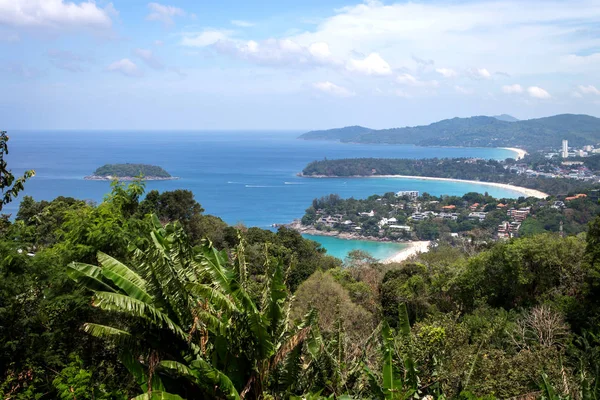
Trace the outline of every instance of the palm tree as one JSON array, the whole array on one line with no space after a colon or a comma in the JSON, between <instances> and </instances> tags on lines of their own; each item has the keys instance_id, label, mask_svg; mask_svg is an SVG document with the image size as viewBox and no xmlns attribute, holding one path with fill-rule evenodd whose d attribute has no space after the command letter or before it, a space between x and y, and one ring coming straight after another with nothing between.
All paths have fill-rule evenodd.
<instances>
[{"instance_id":1,"label":"palm tree","mask_svg":"<svg viewBox=\"0 0 600 400\"><path fill-rule=\"evenodd\" d=\"M162 226L153 215L154 228L150 234L152 244L145 250L133 249L134 267L128 266L103 253L98 253L99 266L79 263L71 263L67 269L73 279L93 291L93 306L111 313L110 324L85 323L84 330L92 335L110 340L119 346L122 361L134 377L144 392L138 399L214 398L239 399L255 399L261 396L274 369L286 369L289 359L304 347L318 348L318 336L310 333L317 316L311 311L301 323L293 324L289 317L290 304L282 265L267 265L261 300L256 302L249 294L243 240L238 246L230 263L226 251L217 251L209 241L193 249L178 222Z\"/></svg>"}]
</instances>

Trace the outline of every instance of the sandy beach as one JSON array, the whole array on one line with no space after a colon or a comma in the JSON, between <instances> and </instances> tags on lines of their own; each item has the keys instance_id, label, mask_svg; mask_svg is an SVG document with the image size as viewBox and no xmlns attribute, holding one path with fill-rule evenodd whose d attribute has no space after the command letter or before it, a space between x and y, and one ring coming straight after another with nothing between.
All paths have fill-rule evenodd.
<instances>
[{"instance_id":1,"label":"sandy beach","mask_svg":"<svg viewBox=\"0 0 600 400\"><path fill-rule=\"evenodd\" d=\"M496 187L514 191L522 194L526 197L532 197L544 199L550 195L541 191L508 184L481 181L467 180L448 178L414 176L398 175L372 175L364 178L400 178L404 179L427 180L447 181L454 182L472 183Z\"/></svg>"},{"instance_id":2,"label":"sandy beach","mask_svg":"<svg viewBox=\"0 0 600 400\"><path fill-rule=\"evenodd\" d=\"M415 241L411 242L407 242L408 245L409 246L392 256L383 261L385 263L398 263L403 261L416 254L421 253L427 252L429 249L430 241Z\"/></svg>"},{"instance_id":3,"label":"sandy beach","mask_svg":"<svg viewBox=\"0 0 600 400\"><path fill-rule=\"evenodd\" d=\"M509 150L517 153L517 155L514 160L518 160L523 159L526 154L528 154L525 150L517 148L504 147L503 149Z\"/></svg>"}]
</instances>

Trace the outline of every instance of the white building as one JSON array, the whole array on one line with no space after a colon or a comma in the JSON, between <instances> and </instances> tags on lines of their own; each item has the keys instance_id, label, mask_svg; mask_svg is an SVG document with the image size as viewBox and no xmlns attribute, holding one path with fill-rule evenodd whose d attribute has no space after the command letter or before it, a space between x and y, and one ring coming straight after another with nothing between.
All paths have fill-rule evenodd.
<instances>
[{"instance_id":1,"label":"white building","mask_svg":"<svg viewBox=\"0 0 600 400\"><path fill-rule=\"evenodd\" d=\"M419 196L419 191L400 191L395 194L396 197L400 197L407 196L410 200L415 201Z\"/></svg>"},{"instance_id":2,"label":"white building","mask_svg":"<svg viewBox=\"0 0 600 400\"><path fill-rule=\"evenodd\" d=\"M562 143L562 153L561 151L562 158L567 158L569 157L568 148L568 140L563 140Z\"/></svg>"}]
</instances>

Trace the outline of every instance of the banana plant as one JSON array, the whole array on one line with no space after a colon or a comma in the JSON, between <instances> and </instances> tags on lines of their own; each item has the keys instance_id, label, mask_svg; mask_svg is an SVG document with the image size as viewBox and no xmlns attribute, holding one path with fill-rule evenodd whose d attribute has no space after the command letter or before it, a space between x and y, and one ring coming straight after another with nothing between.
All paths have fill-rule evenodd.
<instances>
[{"instance_id":1,"label":"banana plant","mask_svg":"<svg viewBox=\"0 0 600 400\"><path fill-rule=\"evenodd\" d=\"M314 312L298 325L290 321L289 295L285 283L285 275L281 264L266 267L266 278L261 301L258 305L247 292L247 275L242 243L231 262L226 252L216 250L208 240L201 247L193 248L178 222L161 226L157 218L153 217L154 229L150 232L151 244L147 249L132 249L133 266L128 266L102 252L98 253L98 265L72 263L67 267L71 278L93 291L93 305L110 313L107 317L117 314L121 317L112 319L112 324L85 323L84 330L92 335L115 342L121 350L121 359L144 392L139 398L157 399L196 398L211 397L233 399L255 399L261 396L272 372L286 361L288 355L299 350L308 337L315 320Z\"/></svg>"},{"instance_id":2,"label":"banana plant","mask_svg":"<svg viewBox=\"0 0 600 400\"><path fill-rule=\"evenodd\" d=\"M407 345L407 349L401 356L396 350L396 338L388 324L384 321L381 326L381 331L382 341L381 345L382 359L382 366L381 379L365 365L364 368L369 383L368 387L371 395L375 398L383 400L402 400L411 398L419 394L419 381L415 364L414 357L411 350L411 343L410 326L406 306L404 303L399 306L399 336Z\"/></svg>"}]
</instances>

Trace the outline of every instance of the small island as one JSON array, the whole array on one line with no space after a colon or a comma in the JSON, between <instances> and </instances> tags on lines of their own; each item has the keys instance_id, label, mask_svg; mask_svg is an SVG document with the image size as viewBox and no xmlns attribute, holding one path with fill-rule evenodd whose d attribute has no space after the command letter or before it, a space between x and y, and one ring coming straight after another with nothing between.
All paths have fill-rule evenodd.
<instances>
[{"instance_id":1,"label":"small island","mask_svg":"<svg viewBox=\"0 0 600 400\"><path fill-rule=\"evenodd\" d=\"M127 163L123 164L107 164L95 170L92 175L84 177L85 180L112 180L131 181L142 177L145 181L166 180L173 180L179 178L171 176L171 175L161 167L147 164L134 164Z\"/></svg>"}]
</instances>

